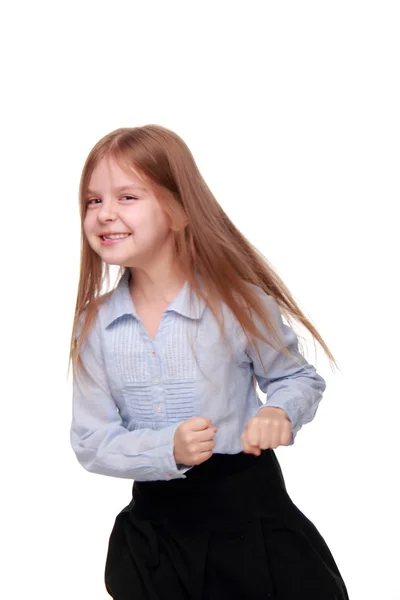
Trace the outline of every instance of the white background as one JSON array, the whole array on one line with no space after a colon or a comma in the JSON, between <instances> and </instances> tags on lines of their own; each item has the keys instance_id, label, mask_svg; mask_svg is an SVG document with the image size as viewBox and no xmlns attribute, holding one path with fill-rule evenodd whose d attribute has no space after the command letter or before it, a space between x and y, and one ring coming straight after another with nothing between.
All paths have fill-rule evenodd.
<instances>
[{"instance_id":1,"label":"white background","mask_svg":"<svg viewBox=\"0 0 400 600\"><path fill-rule=\"evenodd\" d=\"M2 561L1 597L10 600L36 596L42 599L106 600L103 571L109 535L116 515L130 500L131 482L89 474L78 464L69 445L71 385L66 379L68 350L78 277L79 249L78 182L86 155L99 138L117 127L157 123L175 130L189 146L207 183L231 218L272 263L323 336L340 364L341 373L332 373L322 352L308 354L329 384L315 420L301 430L293 447L277 449L292 500L311 518L328 543L345 580L352 600L400 599L398 491L399 355L398 237L400 100L399 79L400 48L398 3L382 1L200 2L158 2L11 2L1 13L2 92L1 96L2 322L2 508L1 543L6 553Z\"/></svg>"}]
</instances>

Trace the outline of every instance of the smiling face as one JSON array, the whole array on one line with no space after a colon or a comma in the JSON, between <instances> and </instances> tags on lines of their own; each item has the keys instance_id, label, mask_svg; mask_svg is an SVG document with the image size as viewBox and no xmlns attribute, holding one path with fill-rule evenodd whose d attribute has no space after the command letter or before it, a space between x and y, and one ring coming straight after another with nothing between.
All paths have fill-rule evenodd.
<instances>
[{"instance_id":1,"label":"smiling face","mask_svg":"<svg viewBox=\"0 0 400 600\"><path fill-rule=\"evenodd\" d=\"M167 254L170 255L172 247L171 224L150 186L137 174L123 170L111 157L105 157L98 164L91 175L85 200L86 212L83 224L84 232L91 247L106 264L140 268L147 267Z\"/></svg>"}]
</instances>

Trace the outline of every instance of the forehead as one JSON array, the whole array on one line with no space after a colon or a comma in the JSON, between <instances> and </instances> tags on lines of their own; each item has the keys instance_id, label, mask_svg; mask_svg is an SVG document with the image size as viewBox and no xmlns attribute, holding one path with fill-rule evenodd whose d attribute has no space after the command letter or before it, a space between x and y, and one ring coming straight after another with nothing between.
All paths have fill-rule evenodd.
<instances>
[{"instance_id":1,"label":"forehead","mask_svg":"<svg viewBox=\"0 0 400 600\"><path fill-rule=\"evenodd\" d=\"M88 193L97 192L104 188L110 189L110 187L116 191L130 187L144 191L150 190L150 186L143 175L136 169L125 164L121 161L117 161L112 157L107 156L101 159L94 169L88 181Z\"/></svg>"}]
</instances>

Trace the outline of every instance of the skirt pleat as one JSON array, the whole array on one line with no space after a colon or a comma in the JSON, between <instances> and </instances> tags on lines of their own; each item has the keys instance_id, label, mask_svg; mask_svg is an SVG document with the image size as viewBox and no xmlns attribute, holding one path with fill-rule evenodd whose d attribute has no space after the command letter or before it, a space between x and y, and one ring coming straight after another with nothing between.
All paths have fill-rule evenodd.
<instances>
[{"instance_id":1,"label":"skirt pleat","mask_svg":"<svg viewBox=\"0 0 400 600\"><path fill-rule=\"evenodd\" d=\"M312 522L297 508L288 495L280 466L273 450L266 450L258 457L241 453L237 455L215 455L208 461L190 470L186 478L178 480L134 483L132 501L117 516L110 537L105 570L105 582L108 593L117 600L349 600L346 588L336 563L325 541Z\"/></svg>"}]
</instances>

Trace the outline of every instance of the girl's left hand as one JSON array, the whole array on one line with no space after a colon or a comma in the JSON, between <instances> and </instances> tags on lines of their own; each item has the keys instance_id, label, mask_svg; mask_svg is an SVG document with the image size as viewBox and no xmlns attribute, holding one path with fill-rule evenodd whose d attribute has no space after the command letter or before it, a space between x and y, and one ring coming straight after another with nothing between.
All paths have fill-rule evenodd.
<instances>
[{"instance_id":1,"label":"girl's left hand","mask_svg":"<svg viewBox=\"0 0 400 600\"><path fill-rule=\"evenodd\" d=\"M259 456L262 450L270 448L276 448L281 445L287 446L290 443L292 431L292 425L286 412L282 409L275 407L263 407L256 415L250 419L241 437L244 452Z\"/></svg>"}]
</instances>

